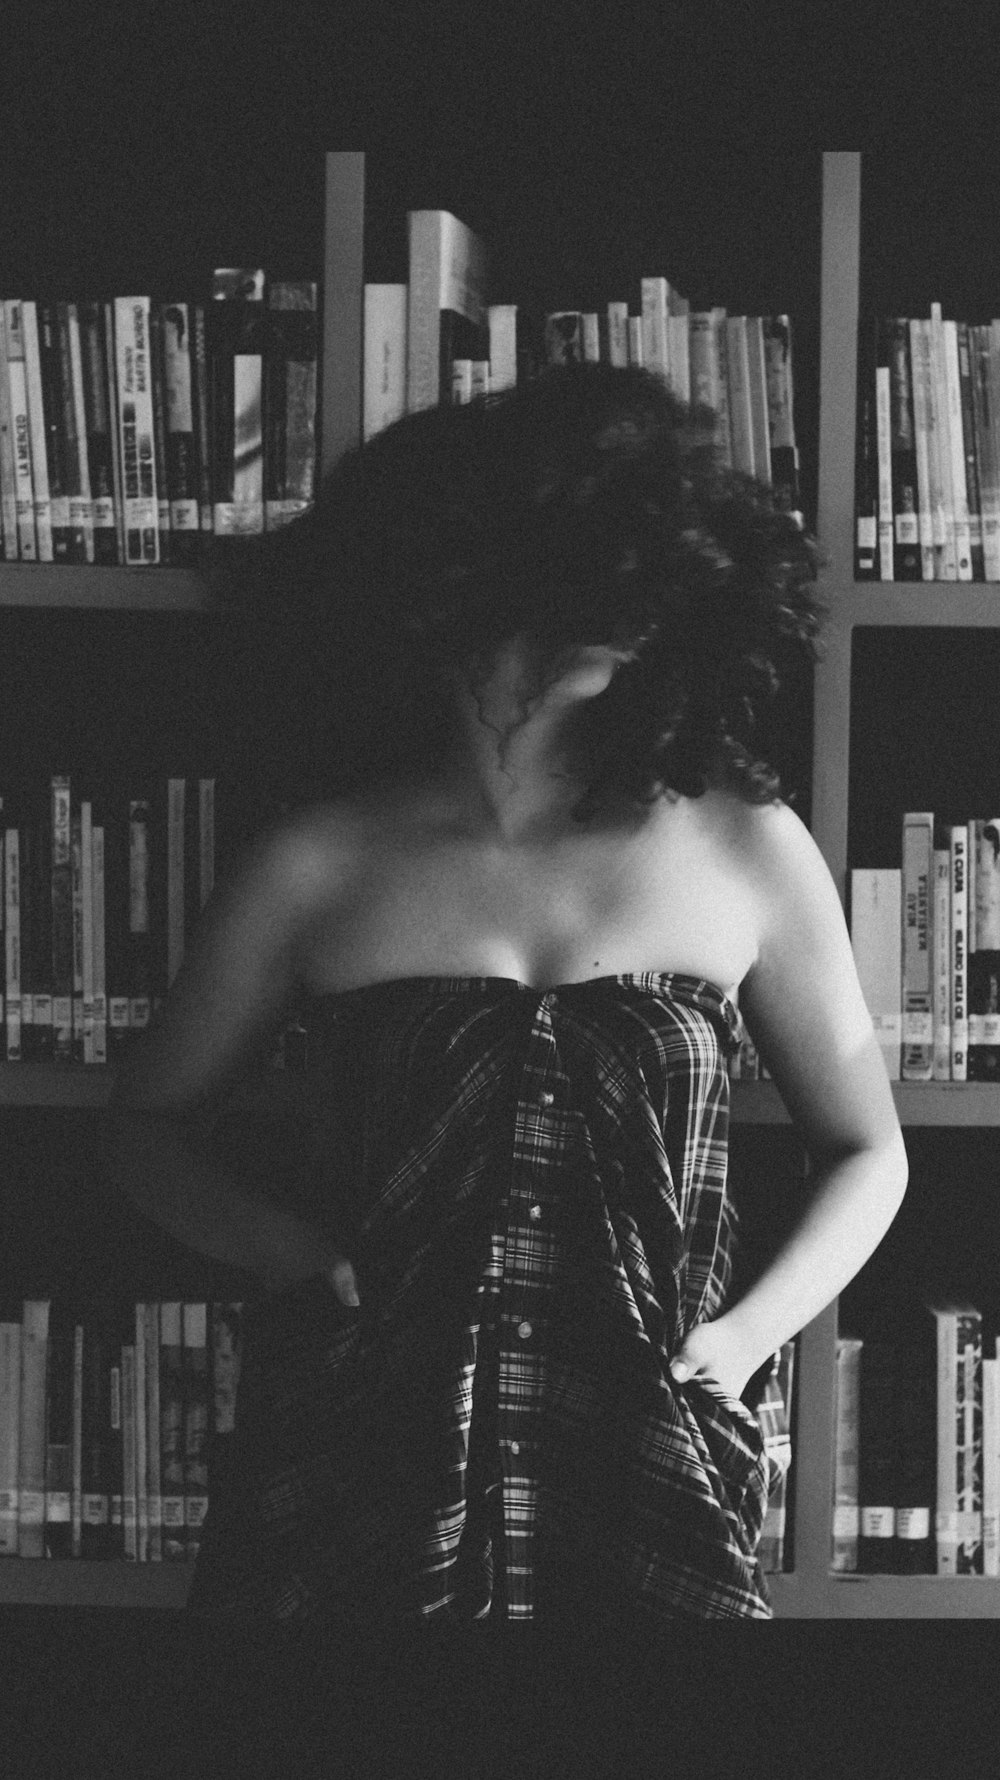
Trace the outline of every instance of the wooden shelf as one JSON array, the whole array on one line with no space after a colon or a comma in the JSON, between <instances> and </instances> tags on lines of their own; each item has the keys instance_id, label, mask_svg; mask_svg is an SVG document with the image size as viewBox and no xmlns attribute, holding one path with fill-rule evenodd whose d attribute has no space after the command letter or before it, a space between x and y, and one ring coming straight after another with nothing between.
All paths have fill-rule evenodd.
<instances>
[{"instance_id":1,"label":"wooden shelf","mask_svg":"<svg viewBox=\"0 0 1000 1780\"><path fill-rule=\"evenodd\" d=\"M182 1562L140 1564L121 1560L33 1560L0 1557L0 1605L72 1606L155 1609L183 1609L192 1582L193 1564Z\"/></svg>"},{"instance_id":2,"label":"wooden shelf","mask_svg":"<svg viewBox=\"0 0 1000 1780\"><path fill-rule=\"evenodd\" d=\"M1000 628L1000 583L852 583L848 586L831 587L826 591L831 625L842 626L914 627Z\"/></svg>"},{"instance_id":3,"label":"wooden shelf","mask_svg":"<svg viewBox=\"0 0 1000 1780\"><path fill-rule=\"evenodd\" d=\"M207 610L211 606L205 578L196 571L171 567L136 568L57 564L0 563L0 606L16 607L127 610Z\"/></svg>"},{"instance_id":4,"label":"wooden shelf","mask_svg":"<svg viewBox=\"0 0 1000 1780\"><path fill-rule=\"evenodd\" d=\"M931 1576L845 1575L828 1573L816 1576L787 1573L766 1578L776 1618L810 1618L949 1619L1000 1618L1000 1579L979 1577L954 1578Z\"/></svg>"},{"instance_id":5,"label":"wooden shelf","mask_svg":"<svg viewBox=\"0 0 1000 1780\"><path fill-rule=\"evenodd\" d=\"M43 1107L82 1109L104 1107L108 1101L115 1075L113 1066L58 1065L42 1063L0 1063L0 1106ZM253 1074L233 1091L232 1105L249 1109L263 1105L280 1106L299 1093L303 1078L299 1075L276 1068Z\"/></svg>"}]
</instances>

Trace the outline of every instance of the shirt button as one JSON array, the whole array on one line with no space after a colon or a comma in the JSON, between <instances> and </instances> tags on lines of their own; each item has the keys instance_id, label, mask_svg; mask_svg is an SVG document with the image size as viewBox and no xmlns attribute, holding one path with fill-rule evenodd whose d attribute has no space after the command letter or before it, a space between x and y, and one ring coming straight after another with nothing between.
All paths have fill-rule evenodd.
<instances>
[{"instance_id":1,"label":"shirt button","mask_svg":"<svg viewBox=\"0 0 1000 1780\"><path fill-rule=\"evenodd\" d=\"M553 1105L555 1100L555 1096L553 1092L548 1090L542 1090L538 1096L538 1103L543 1107L549 1107Z\"/></svg>"},{"instance_id":2,"label":"shirt button","mask_svg":"<svg viewBox=\"0 0 1000 1780\"><path fill-rule=\"evenodd\" d=\"M519 1323L517 1330L518 1336L523 1340L529 1339L533 1331L532 1325L530 1321L525 1320Z\"/></svg>"},{"instance_id":3,"label":"shirt button","mask_svg":"<svg viewBox=\"0 0 1000 1780\"><path fill-rule=\"evenodd\" d=\"M519 1455L521 1449L519 1441L513 1440L509 1444L509 1450L511 1454L515 1456Z\"/></svg>"},{"instance_id":4,"label":"shirt button","mask_svg":"<svg viewBox=\"0 0 1000 1780\"><path fill-rule=\"evenodd\" d=\"M542 1207L536 1203L529 1208L529 1216L532 1220L536 1221L540 1219L542 1215Z\"/></svg>"}]
</instances>

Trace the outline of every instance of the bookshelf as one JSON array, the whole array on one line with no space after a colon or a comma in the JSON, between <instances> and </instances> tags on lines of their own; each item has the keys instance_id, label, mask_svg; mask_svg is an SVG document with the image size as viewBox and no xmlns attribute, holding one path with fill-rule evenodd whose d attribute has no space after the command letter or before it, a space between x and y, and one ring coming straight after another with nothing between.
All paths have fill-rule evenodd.
<instances>
[{"instance_id":1,"label":"bookshelf","mask_svg":"<svg viewBox=\"0 0 1000 1780\"><path fill-rule=\"evenodd\" d=\"M823 658L815 675L811 824L842 897L847 877L851 726L852 646L862 627L998 626L1000 603L989 586L854 586L852 550L856 351L861 229L860 156L838 152L823 156L820 305L818 530L827 559L823 586L830 610ZM794 1571L768 1578L777 1617L1000 1617L1000 1585L981 1580L829 1574L837 1306L832 1305L800 1335L795 1458L788 1512L794 1532ZM321 465L330 465L359 432L365 188L364 156L332 153L326 159L322 360ZM74 569L0 564L0 605L199 613L210 606L205 581L196 574L174 570ZM189 1584L188 1565L0 1562L0 1603L68 1604L167 1609L183 1605ZM0 1065L0 1108L56 1108L92 1112L105 1105L112 1073L106 1069L50 1069ZM963 1087L898 1085L895 1099L905 1128L1000 1128L1000 1090L979 1084ZM736 1082L733 1093L734 1124L759 1131L788 1126L788 1116L772 1082ZM272 1076L246 1087L244 1104L264 1108L295 1090ZM367 276L394 275L376 263Z\"/></svg>"}]
</instances>

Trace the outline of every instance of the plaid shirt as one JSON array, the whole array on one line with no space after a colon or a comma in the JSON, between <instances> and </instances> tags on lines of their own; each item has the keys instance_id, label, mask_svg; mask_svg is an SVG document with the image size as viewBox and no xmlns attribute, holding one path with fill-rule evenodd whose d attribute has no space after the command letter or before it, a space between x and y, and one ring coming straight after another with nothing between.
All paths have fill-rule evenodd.
<instances>
[{"instance_id":1,"label":"plaid shirt","mask_svg":"<svg viewBox=\"0 0 1000 1780\"><path fill-rule=\"evenodd\" d=\"M249 1616L289 1627L381 1610L393 1619L474 1621L497 1609L510 1620L542 1623L560 1601L601 1597L634 1617L769 1617L771 1611L756 1552L772 1471L755 1415L711 1382L674 1383L667 1363L692 1325L721 1313L731 1278L736 1218L727 1190L728 1058L742 1031L736 1007L713 985L681 974L651 973L603 977L541 991L508 978L416 977L367 986L314 1002L313 1063L323 1086L322 1157L311 1190L355 1263L362 1307L349 1311L316 1279L259 1305L247 1331L231 1483L212 1497L191 1605L235 1622Z\"/></svg>"}]
</instances>

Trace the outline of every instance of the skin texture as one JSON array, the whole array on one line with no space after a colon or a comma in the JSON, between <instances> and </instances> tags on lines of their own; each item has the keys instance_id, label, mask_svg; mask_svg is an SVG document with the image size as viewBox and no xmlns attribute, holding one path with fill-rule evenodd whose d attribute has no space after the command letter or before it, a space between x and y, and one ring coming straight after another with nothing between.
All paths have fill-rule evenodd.
<instances>
[{"instance_id":1,"label":"skin texture","mask_svg":"<svg viewBox=\"0 0 1000 1780\"><path fill-rule=\"evenodd\" d=\"M477 665L477 697L462 674L453 683L459 721L453 751L434 780L303 811L264 837L210 905L157 1025L138 1045L116 1089L112 1166L117 1183L141 1209L191 1246L257 1273L270 1289L322 1272L347 1303L358 1298L353 1268L316 1229L248 1192L209 1159L200 1132L298 988L326 992L422 973L506 976L540 987L626 972L671 971L697 975L735 996L812 1160L801 1219L761 1278L717 1319L694 1327L672 1364L676 1376L710 1376L736 1397L763 1361L834 1298L877 1246L899 1207L906 1185L906 1157L885 1069L861 993L839 900L819 851L798 818L783 804L750 805L717 785L697 799L670 793L640 811L607 812L582 830L569 813L580 789L572 770L572 738L589 701L605 689L624 656L609 647L568 648L545 690L536 693L530 638L518 634Z\"/></svg>"}]
</instances>

